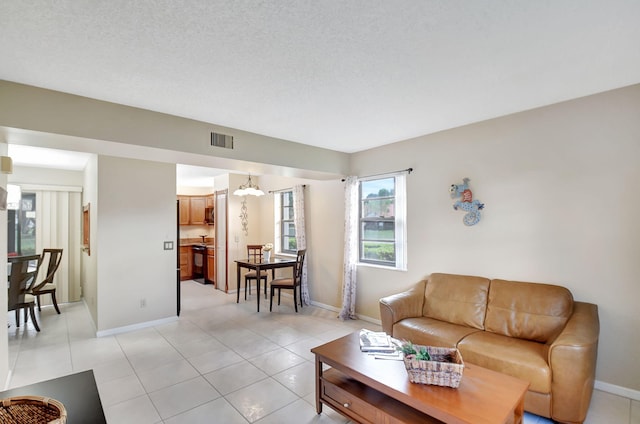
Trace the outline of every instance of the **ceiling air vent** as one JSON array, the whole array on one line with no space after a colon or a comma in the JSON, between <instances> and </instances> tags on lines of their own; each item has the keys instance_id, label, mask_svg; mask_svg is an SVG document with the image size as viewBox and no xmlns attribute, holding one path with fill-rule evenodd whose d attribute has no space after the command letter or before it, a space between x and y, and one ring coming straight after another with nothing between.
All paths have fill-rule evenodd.
<instances>
[{"instance_id":1,"label":"ceiling air vent","mask_svg":"<svg viewBox=\"0 0 640 424\"><path fill-rule=\"evenodd\" d=\"M220 147L229 149L233 149L233 136L221 134L219 133L211 132L211 146Z\"/></svg>"}]
</instances>

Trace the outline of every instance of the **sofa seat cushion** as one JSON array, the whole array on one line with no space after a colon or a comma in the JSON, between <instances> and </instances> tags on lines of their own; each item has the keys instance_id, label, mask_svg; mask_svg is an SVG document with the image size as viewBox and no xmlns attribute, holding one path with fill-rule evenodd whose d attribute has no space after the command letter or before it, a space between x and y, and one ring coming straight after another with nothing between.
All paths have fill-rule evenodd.
<instances>
[{"instance_id":1,"label":"sofa seat cushion","mask_svg":"<svg viewBox=\"0 0 640 424\"><path fill-rule=\"evenodd\" d=\"M393 337L400 340L410 341L415 344L443 347L450 347L455 348L460 340L472 333L478 332L479 330L472 328L449 323L431 318L422 317L404 319L393 326Z\"/></svg>"},{"instance_id":2,"label":"sofa seat cushion","mask_svg":"<svg viewBox=\"0 0 640 424\"><path fill-rule=\"evenodd\" d=\"M471 334L464 338L457 346L465 363L473 364L522 379L530 382L529 390L545 394L551 392L551 370L546 360L549 346L537 342L509 337L485 331Z\"/></svg>"}]
</instances>

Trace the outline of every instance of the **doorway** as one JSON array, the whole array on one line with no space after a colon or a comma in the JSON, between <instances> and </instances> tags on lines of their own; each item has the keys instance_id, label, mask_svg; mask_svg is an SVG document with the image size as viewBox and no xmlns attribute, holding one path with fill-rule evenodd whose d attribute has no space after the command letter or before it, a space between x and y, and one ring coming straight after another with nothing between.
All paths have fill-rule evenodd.
<instances>
[{"instance_id":1,"label":"doorway","mask_svg":"<svg viewBox=\"0 0 640 424\"><path fill-rule=\"evenodd\" d=\"M228 274L227 270L228 234L228 189L216 191L215 202L215 210L216 212L214 216L215 246L216 270L216 288L228 294Z\"/></svg>"}]
</instances>

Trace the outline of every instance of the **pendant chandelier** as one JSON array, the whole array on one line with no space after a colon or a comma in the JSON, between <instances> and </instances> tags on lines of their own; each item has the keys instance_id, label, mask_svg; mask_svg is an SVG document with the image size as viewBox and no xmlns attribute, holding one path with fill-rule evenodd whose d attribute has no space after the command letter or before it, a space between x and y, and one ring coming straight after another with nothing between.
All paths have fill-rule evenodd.
<instances>
[{"instance_id":1,"label":"pendant chandelier","mask_svg":"<svg viewBox=\"0 0 640 424\"><path fill-rule=\"evenodd\" d=\"M249 173L248 180L245 184L240 185L238 189L235 190L233 194L239 196L244 196L248 195L261 196L265 194L259 187L258 185L254 184L251 179L251 175Z\"/></svg>"}]
</instances>

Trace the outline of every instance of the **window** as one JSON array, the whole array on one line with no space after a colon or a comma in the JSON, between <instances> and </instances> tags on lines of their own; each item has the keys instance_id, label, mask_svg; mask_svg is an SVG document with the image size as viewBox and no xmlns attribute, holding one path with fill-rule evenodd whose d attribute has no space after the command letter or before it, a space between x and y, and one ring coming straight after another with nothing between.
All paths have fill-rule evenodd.
<instances>
[{"instance_id":1,"label":"window","mask_svg":"<svg viewBox=\"0 0 640 424\"><path fill-rule=\"evenodd\" d=\"M406 270L405 247L406 232L405 191L405 174L401 174L363 179L359 180L359 262L397 268Z\"/></svg>"},{"instance_id":2,"label":"window","mask_svg":"<svg viewBox=\"0 0 640 424\"><path fill-rule=\"evenodd\" d=\"M36 198L35 193L30 193L22 192L19 201L15 202L8 206L7 225L8 223L7 244L7 251L9 256L13 256L32 255L36 254Z\"/></svg>"},{"instance_id":3,"label":"window","mask_svg":"<svg viewBox=\"0 0 640 424\"><path fill-rule=\"evenodd\" d=\"M293 195L293 190L280 192L276 197L275 207L276 227L276 234L278 235L277 248L277 253L294 254L297 252L296 236L294 220Z\"/></svg>"}]
</instances>

